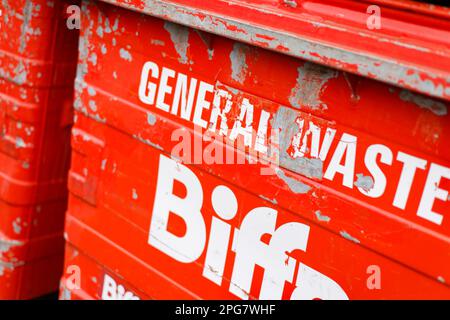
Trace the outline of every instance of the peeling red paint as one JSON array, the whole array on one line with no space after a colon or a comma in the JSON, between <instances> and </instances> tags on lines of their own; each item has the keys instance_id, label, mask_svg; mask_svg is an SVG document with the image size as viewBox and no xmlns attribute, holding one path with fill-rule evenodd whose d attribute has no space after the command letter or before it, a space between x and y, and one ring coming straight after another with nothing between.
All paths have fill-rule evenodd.
<instances>
[{"instance_id":1,"label":"peeling red paint","mask_svg":"<svg viewBox=\"0 0 450 320\"><path fill-rule=\"evenodd\" d=\"M449 285L437 279L450 279L450 271L442 267L449 264L450 223L447 216L450 203L436 198L434 209L442 220L427 217L419 208L433 169L450 167L450 152L445 139L450 132L448 102L439 100L379 82L380 74L367 66L385 66L382 62L372 60L352 63L321 51L304 50L310 62L260 47L287 51L292 48L256 37L245 40L250 45L230 39L229 34L211 36L213 40L207 46L194 28L182 28L175 38L165 27L165 21L99 2L84 2L79 65L87 68L77 74L75 111L76 121L72 137L72 165L69 176L70 202L67 219L68 251L78 250L84 254L76 257L66 255L66 266L77 261L87 267L89 276L110 274L124 280L128 290L146 298L260 298L264 273L255 273L250 290L233 279L238 249L230 250L231 242L238 244L243 222L254 208L264 208L268 212L276 212L276 230L261 242L269 246L276 231L289 224L309 227L307 250L280 250L280 260L306 272L310 267L336 282L350 299L377 298L449 298ZM205 224L205 239L214 233L210 223L216 218L230 226L230 243L226 246L227 258L223 279L212 281L220 268L206 264L207 246L192 262L180 263L181 253L173 249L172 256L153 243L150 228L157 213L159 178L176 170L165 170L167 162L199 180L202 196L201 217ZM262 123L279 134L280 165L271 176L260 175L262 164L250 163L258 156L253 138L247 146L236 146L227 141L213 143L237 156L250 149L254 151L244 163L227 165L189 162L174 151L180 140L171 139L173 132L186 132L204 148L209 145L196 130L192 114L181 116L180 99L174 102L176 83L185 77L191 87L193 82L206 88L200 119L210 125L214 99L221 112L230 107L223 123L225 127L234 128L242 113L244 102L252 106L253 117L247 126L258 127ZM403 170L402 156L414 157L427 164L425 168L416 170L413 183L403 208L395 200ZM214 192L218 186L231 192L229 206L236 197L238 214L226 219L220 216L220 207L214 201ZM352 152L349 146L354 146L353 172L329 174L333 157ZM367 264L377 264L383 269L383 289L376 293L366 286ZM381 193L366 160L377 147L382 150L376 162L387 181ZM101 298L99 284L84 282L81 290L72 293L79 298ZM309 139L319 131L322 140L328 132L330 139L328 155L320 155ZM96 32L106 18L120 21L119 29L100 36ZM287 299L296 296L297 284L287 280L280 298ZM209 17L218 34L230 30L228 21ZM169 222L172 232L184 234L187 228L179 218ZM172 190L182 198L189 189L174 185ZM120 59L120 51L124 47L133 59ZM438 188L448 190L448 179L441 178ZM161 82L162 70L170 75L166 84ZM173 89L158 98L161 86ZM218 92L224 93L227 98L217 100ZM413 73L405 72L406 76L421 74L415 68ZM165 16L175 21L176 13ZM220 5L222 1L212 1L211 6ZM336 69L364 75L350 75ZM196 86L193 95L199 100Z\"/></svg>"},{"instance_id":2,"label":"peeling red paint","mask_svg":"<svg viewBox=\"0 0 450 320\"><path fill-rule=\"evenodd\" d=\"M66 175L69 164L69 144L73 82L76 66L77 44L77 30L69 31L66 26L66 8L71 2L67 1L25 0L21 1L5 0L0 3L1 18L0 27L0 247L0 299L30 299L49 293L57 289L59 274L61 270L64 245L63 233L64 215L67 203Z\"/></svg>"},{"instance_id":3,"label":"peeling red paint","mask_svg":"<svg viewBox=\"0 0 450 320\"><path fill-rule=\"evenodd\" d=\"M137 8L150 15L163 16L172 21L183 23L183 14L193 16L203 15L200 21L189 21L190 26L256 45L276 50L304 59L319 63L403 87L439 98L450 99L449 77L450 63L449 57L448 10L437 6L431 8L409 1L404 2L380 1L382 11L388 15L383 21L383 27L379 30L367 30L366 15L367 4L355 1L347 1L339 5L331 4L327 2L299 2L296 8L286 8L276 5L272 7L239 0L234 1L232 6L225 0L210 1L206 4L184 0L173 1L169 4L158 0L145 1L103 0L127 8ZM425 80L416 77L420 72L428 75ZM217 23L224 25L226 32L217 27ZM266 43L257 40L262 36L266 38ZM315 50L304 50L308 47L315 47ZM338 15L348 15L345 20ZM407 69L415 70L412 74ZM406 38L402 32L407 32ZM358 64L356 69L352 64Z\"/></svg>"}]
</instances>

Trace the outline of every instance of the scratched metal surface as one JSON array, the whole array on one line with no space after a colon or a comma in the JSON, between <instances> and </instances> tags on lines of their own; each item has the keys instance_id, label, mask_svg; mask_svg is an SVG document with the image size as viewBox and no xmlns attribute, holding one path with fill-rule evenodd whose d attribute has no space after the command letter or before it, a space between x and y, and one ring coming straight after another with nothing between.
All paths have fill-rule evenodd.
<instances>
[{"instance_id":1,"label":"scratched metal surface","mask_svg":"<svg viewBox=\"0 0 450 320\"><path fill-rule=\"evenodd\" d=\"M285 258L287 265L308 266L334 280L350 299L385 298L449 298L450 227L448 198L449 179L444 177L434 186L442 192L432 208L437 215L425 214L422 206L431 180L438 169L448 176L450 156L447 140L450 129L448 103L367 78L325 67L306 61L95 1L84 1L75 100L75 124L72 134L72 165L69 176L70 201L66 223L66 238L70 254L66 255L66 266L76 262L92 271L92 279L83 280L82 290L65 293L74 298L102 298L102 276L106 274L121 280L130 292L153 298L259 298L262 294L263 271L256 271L249 287L233 280L237 254L230 248L225 268L214 281L204 276L206 248L193 263L181 263L149 242L149 227L155 214L158 179L168 173L160 164L176 162L185 170L190 170L200 181L203 194L202 212L207 234L213 233L211 222L217 217L211 194L219 184L227 187L235 196L239 207L237 216L228 221L235 235L253 208L264 207L276 212L278 227L291 223L308 226L309 236L307 250L288 250L276 258ZM200 116L206 127L219 124L211 120L213 106L225 111L226 100L214 101L219 92L225 92L231 105L220 123L231 129L238 122L243 125L242 111L244 103L252 105L253 121L247 121L244 127L256 129L262 123L279 133L280 166L273 175L260 175L262 164L190 164L174 152L180 141L170 138L176 130L196 136L192 113L182 116L174 106L174 87L180 74L186 75L197 94L192 78L208 88L202 101L206 101ZM169 75L168 86L172 88L156 104L149 96L150 83L158 87L163 67ZM383 281L382 290L370 290L366 285L368 265L381 266ZM399 189L403 169L402 156L419 162L409 189L405 179ZM291 279L282 289L273 290L271 298L294 298L300 285ZM312 134L318 130L322 141L329 132L329 148L323 152L311 144ZM368 170L365 158L377 148L382 148L375 161L382 175ZM141 79L144 64L149 62L159 70L156 76ZM244 149L235 148L227 139L225 144L215 141L214 145L239 155ZM171 228L183 235L183 223L174 218ZM348 172L332 173L339 159ZM197 137L204 149L212 144ZM244 150L256 149L252 141Z\"/></svg>"},{"instance_id":2,"label":"scratched metal surface","mask_svg":"<svg viewBox=\"0 0 450 320\"><path fill-rule=\"evenodd\" d=\"M223 36L273 50L349 72L375 79L440 98L449 99L450 95L449 25L450 9L411 1L396 1L392 0L370 1L337 0L329 1L266 0L262 1L242 0L225 0L207 1L175 0L168 1L154 0L103 0L110 3ZM366 9L371 4L377 4L381 7L382 26L380 30L369 30L366 24L367 18Z\"/></svg>"},{"instance_id":3,"label":"scratched metal surface","mask_svg":"<svg viewBox=\"0 0 450 320\"><path fill-rule=\"evenodd\" d=\"M77 43L77 31L70 32L65 28L64 1L25 0L15 1L3 0L0 5L0 154L0 299L19 299L36 297L56 289L62 260L64 214L67 201L66 176L69 164L71 111L73 90L72 84L76 69ZM48 275L44 280L40 279L43 272Z\"/></svg>"}]
</instances>

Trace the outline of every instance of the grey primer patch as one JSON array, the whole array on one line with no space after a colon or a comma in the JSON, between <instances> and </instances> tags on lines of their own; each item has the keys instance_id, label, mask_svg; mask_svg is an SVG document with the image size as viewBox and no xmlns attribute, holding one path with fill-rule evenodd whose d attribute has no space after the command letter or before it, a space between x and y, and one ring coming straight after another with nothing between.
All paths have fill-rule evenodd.
<instances>
[{"instance_id":1,"label":"grey primer patch","mask_svg":"<svg viewBox=\"0 0 450 320\"><path fill-rule=\"evenodd\" d=\"M357 65L356 73L387 82L396 86L401 82L405 86L441 98L450 95L450 84L434 83L432 79L436 79L435 70L412 67L407 64L400 64L395 60L376 57L363 52L356 52L347 48L338 48L332 45L304 38L278 30L266 28L246 22L239 21L234 18L230 18L201 9L195 9L183 6L181 11L179 5L160 0L144 0L144 8L139 8L135 5L123 2L121 5L126 8L140 11L147 14L187 25L191 27L243 42L254 43L255 39L261 40L260 35L273 38L264 42L264 47L278 51L280 45L287 49L289 55L321 64L325 64L331 61L340 62L338 67L345 69L344 64ZM327 28L331 27L328 23L319 22L315 23ZM431 79L423 80L423 74L428 75ZM259 8L257 10L268 13L266 9ZM235 28L245 31L243 32L236 32Z\"/></svg>"},{"instance_id":2,"label":"grey primer patch","mask_svg":"<svg viewBox=\"0 0 450 320\"><path fill-rule=\"evenodd\" d=\"M248 67L246 61L246 54L249 49L249 47L243 44L236 42L233 47L233 49L230 54L230 58L232 71L231 75L234 80L240 83L243 83L245 79Z\"/></svg>"},{"instance_id":3,"label":"grey primer patch","mask_svg":"<svg viewBox=\"0 0 450 320\"><path fill-rule=\"evenodd\" d=\"M326 87L329 80L338 77L338 71L312 63L307 62L297 68L298 74L295 87L291 90L291 94L289 100L292 106L299 109L304 106L314 109L318 109L327 108L327 105L321 101L321 95Z\"/></svg>"},{"instance_id":4,"label":"grey primer patch","mask_svg":"<svg viewBox=\"0 0 450 320\"><path fill-rule=\"evenodd\" d=\"M318 221L324 222L328 223L331 219L331 218L325 215L322 215L322 214L320 210L317 210L316 212L315 210L315 214Z\"/></svg>"},{"instance_id":5,"label":"grey primer patch","mask_svg":"<svg viewBox=\"0 0 450 320\"><path fill-rule=\"evenodd\" d=\"M138 195L136 189L133 188L132 191L132 196L133 200L137 200L138 199Z\"/></svg>"},{"instance_id":6,"label":"grey primer patch","mask_svg":"<svg viewBox=\"0 0 450 320\"><path fill-rule=\"evenodd\" d=\"M90 109L94 112L97 112L97 106L95 102L96 101L91 100L89 101L89 105Z\"/></svg>"},{"instance_id":7,"label":"grey primer patch","mask_svg":"<svg viewBox=\"0 0 450 320\"><path fill-rule=\"evenodd\" d=\"M101 46L101 52L104 56L107 52L107 49L105 45L103 43Z\"/></svg>"},{"instance_id":8,"label":"grey primer patch","mask_svg":"<svg viewBox=\"0 0 450 320\"><path fill-rule=\"evenodd\" d=\"M14 76L10 76L12 75L7 71L6 71L2 68L0 68L0 77L8 80L18 85L21 85L25 83L27 78L27 72L24 65L22 61L20 61L14 69Z\"/></svg>"},{"instance_id":9,"label":"grey primer patch","mask_svg":"<svg viewBox=\"0 0 450 320\"><path fill-rule=\"evenodd\" d=\"M123 48L121 48L119 52L121 58L125 60L130 62L132 61L132 57L130 53L130 52Z\"/></svg>"},{"instance_id":10,"label":"grey primer patch","mask_svg":"<svg viewBox=\"0 0 450 320\"><path fill-rule=\"evenodd\" d=\"M348 233L345 231L340 231L340 235L344 238L351 241L356 243L359 244L360 242L359 240L353 237Z\"/></svg>"},{"instance_id":11,"label":"grey primer patch","mask_svg":"<svg viewBox=\"0 0 450 320\"><path fill-rule=\"evenodd\" d=\"M12 262L8 262L0 261L0 276L3 276L6 268L7 269L12 271L16 268L14 267L20 266L24 264L23 262L18 262L14 263Z\"/></svg>"},{"instance_id":12,"label":"grey primer patch","mask_svg":"<svg viewBox=\"0 0 450 320\"><path fill-rule=\"evenodd\" d=\"M101 163L101 170L104 171L106 167L107 159L103 159Z\"/></svg>"},{"instance_id":13,"label":"grey primer patch","mask_svg":"<svg viewBox=\"0 0 450 320\"><path fill-rule=\"evenodd\" d=\"M259 195L260 198L269 202L270 202L275 205L278 204L277 200L275 199L271 199L262 195Z\"/></svg>"},{"instance_id":14,"label":"grey primer patch","mask_svg":"<svg viewBox=\"0 0 450 320\"><path fill-rule=\"evenodd\" d=\"M102 38L103 38L103 30L102 26L98 26L97 30L96 31L97 35Z\"/></svg>"},{"instance_id":15,"label":"grey primer patch","mask_svg":"<svg viewBox=\"0 0 450 320\"><path fill-rule=\"evenodd\" d=\"M88 87L88 94L91 96L95 96L96 94L96 90L94 88L90 87Z\"/></svg>"},{"instance_id":16,"label":"grey primer patch","mask_svg":"<svg viewBox=\"0 0 450 320\"><path fill-rule=\"evenodd\" d=\"M402 90L399 95L400 99L404 101L413 103L421 108L430 110L430 111L439 116L443 116L447 115L447 108L444 103L431 98L426 97L412 92L407 90Z\"/></svg>"},{"instance_id":17,"label":"grey primer patch","mask_svg":"<svg viewBox=\"0 0 450 320\"><path fill-rule=\"evenodd\" d=\"M25 142L24 141L21 137L16 137L16 144L15 142L16 148L25 148L26 146Z\"/></svg>"},{"instance_id":18,"label":"grey primer patch","mask_svg":"<svg viewBox=\"0 0 450 320\"><path fill-rule=\"evenodd\" d=\"M27 39L26 39L32 15L33 8L33 4L31 0L27 0L24 7L23 12L23 21L21 27L20 43L19 48L19 53L23 53L26 47L27 43Z\"/></svg>"},{"instance_id":19,"label":"grey primer patch","mask_svg":"<svg viewBox=\"0 0 450 320\"><path fill-rule=\"evenodd\" d=\"M165 44L165 42L157 39L152 39L150 40L151 44L159 46L164 46Z\"/></svg>"},{"instance_id":20,"label":"grey primer patch","mask_svg":"<svg viewBox=\"0 0 450 320\"><path fill-rule=\"evenodd\" d=\"M22 242L20 242L16 240L0 240L0 256L4 253L8 252L11 248L17 246L22 245Z\"/></svg>"},{"instance_id":21,"label":"grey primer patch","mask_svg":"<svg viewBox=\"0 0 450 320\"><path fill-rule=\"evenodd\" d=\"M290 190L296 194L304 194L308 192L308 191L312 188L307 185L293 178L289 177L287 177L283 171L277 168L276 172L277 176L285 182L288 186Z\"/></svg>"},{"instance_id":22,"label":"grey primer patch","mask_svg":"<svg viewBox=\"0 0 450 320\"><path fill-rule=\"evenodd\" d=\"M293 8L296 8L297 7L297 3L296 0L283 0L283 3Z\"/></svg>"},{"instance_id":23,"label":"grey primer patch","mask_svg":"<svg viewBox=\"0 0 450 320\"><path fill-rule=\"evenodd\" d=\"M152 114L149 112L147 112L147 120L148 124L153 126L156 122L156 117Z\"/></svg>"},{"instance_id":24,"label":"grey primer patch","mask_svg":"<svg viewBox=\"0 0 450 320\"><path fill-rule=\"evenodd\" d=\"M373 188L374 182L373 178L370 176L365 176L361 173L356 175L357 177L357 181L353 184L357 187L361 188L367 192L371 190Z\"/></svg>"},{"instance_id":25,"label":"grey primer patch","mask_svg":"<svg viewBox=\"0 0 450 320\"><path fill-rule=\"evenodd\" d=\"M96 53L92 53L88 59L88 61L90 61L95 67L97 64L97 55Z\"/></svg>"},{"instance_id":26,"label":"grey primer patch","mask_svg":"<svg viewBox=\"0 0 450 320\"><path fill-rule=\"evenodd\" d=\"M280 153L279 157L280 165L305 176L311 178L315 178L322 179L323 173L323 163L320 159L300 157L296 158L292 158L286 151L289 147L294 136L299 130L296 120L299 115L298 112L287 107L281 106L277 111L272 120L272 128L276 130L280 130L279 139L279 143Z\"/></svg>"},{"instance_id":27,"label":"grey primer patch","mask_svg":"<svg viewBox=\"0 0 450 320\"><path fill-rule=\"evenodd\" d=\"M13 224L13 229L16 234L20 234L22 230L22 228L19 223L19 221L14 221Z\"/></svg>"},{"instance_id":28,"label":"grey primer patch","mask_svg":"<svg viewBox=\"0 0 450 320\"><path fill-rule=\"evenodd\" d=\"M152 147L159 150L163 151L165 149L159 145L154 143L147 139L145 139L141 137L138 135L133 135L133 137L139 141Z\"/></svg>"},{"instance_id":29,"label":"grey primer patch","mask_svg":"<svg viewBox=\"0 0 450 320\"><path fill-rule=\"evenodd\" d=\"M14 70L15 77L12 79L15 84L21 85L25 83L27 78L27 72L25 69L25 67L22 61L19 61L19 62L15 69Z\"/></svg>"},{"instance_id":30,"label":"grey primer patch","mask_svg":"<svg viewBox=\"0 0 450 320\"><path fill-rule=\"evenodd\" d=\"M164 28L169 34L175 48L179 56L179 62L184 64L188 64L187 50L189 46L189 29L186 27L170 22L166 21L164 24Z\"/></svg>"}]
</instances>

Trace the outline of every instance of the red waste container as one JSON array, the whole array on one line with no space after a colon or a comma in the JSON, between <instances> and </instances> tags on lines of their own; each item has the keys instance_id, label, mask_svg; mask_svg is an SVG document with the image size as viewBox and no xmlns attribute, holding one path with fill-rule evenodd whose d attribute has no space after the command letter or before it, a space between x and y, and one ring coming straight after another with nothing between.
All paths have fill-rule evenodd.
<instances>
[{"instance_id":1,"label":"red waste container","mask_svg":"<svg viewBox=\"0 0 450 320\"><path fill-rule=\"evenodd\" d=\"M61 281L61 299L450 299L450 243L449 200L450 174L450 120L448 110L450 94L449 9L406 1L373 1L381 11L381 30L367 23L369 2L363 1L175 1L83 1L82 9L79 66L76 82L75 123L72 132L72 162L69 174L69 205L66 220L66 271Z\"/></svg>"},{"instance_id":2,"label":"red waste container","mask_svg":"<svg viewBox=\"0 0 450 320\"><path fill-rule=\"evenodd\" d=\"M0 4L0 210L0 299L28 299L56 291L61 272L64 246L63 233L64 217L67 201L66 177L70 159L70 125L72 121L71 111L73 90L73 79L75 75L78 37L77 30L69 30L66 26L66 8L70 2L36 0L6 1Z\"/></svg>"}]
</instances>

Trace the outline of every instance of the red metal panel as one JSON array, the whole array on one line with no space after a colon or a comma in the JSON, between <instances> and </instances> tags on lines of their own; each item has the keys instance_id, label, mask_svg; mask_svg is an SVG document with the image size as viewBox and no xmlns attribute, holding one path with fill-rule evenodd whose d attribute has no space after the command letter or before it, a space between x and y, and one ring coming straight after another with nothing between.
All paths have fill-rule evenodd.
<instances>
[{"instance_id":1,"label":"red metal panel","mask_svg":"<svg viewBox=\"0 0 450 320\"><path fill-rule=\"evenodd\" d=\"M98 264L84 253L79 251L69 244L67 244L65 252L65 260L68 265L74 265L79 266L82 271L81 284L81 289L71 290L65 286L71 280L67 277L61 278L60 297L61 300L92 300L96 299L113 300L128 300L149 299L144 293L132 287L126 280L115 276L113 271L106 269Z\"/></svg>"},{"instance_id":2,"label":"red metal panel","mask_svg":"<svg viewBox=\"0 0 450 320\"><path fill-rule=\"evenodd\" d=\"M398 1L314 0L308 1L286 0L214 0L210 1L190 0L102 0L130 9L202 30L287 54L317 63L378 80L447 100L450 98L449 22L450 12L448 8L418 3L414 1ZM368 28L369 5L379 5L377 10L381 15L380 28Z\"/></svg>"},{"instance_id":3,"label":"red metal panel","mask_svg":"<svg viewBox=\"0 0 450 320\"><path fill-rule=\"evenodd\" d=\"M0 149L0 234L0 299L15 299L30 298L45 294L57 289L64 244L62 235L67 198L66 183L66 174L69 164L70 147L69 143L71 110L77 51L77 30L71 31L66 28L66 9L68 1L21 0L17 1L1 1L0 52L0 126L1 130Z\"/></svg>"},{"instance_id":4,"label":"red metal panel","mask_svg":"<svg viewBox=\"0 0 450 320\"><path fill-rule=\"evenodd\" d=\"M75 115L76 123L72 132L72 165L69 176L70 201L66 222L67 242L82 254L89 273L97 277L102 271L125 282L131 292L139 291L151 298L352 298L450 298L448 285L450 254L449 203L450 155L446 140L450 130L448 103L284 55L104 4L84 1L79 65L76 83ZM262 145L279 151L279 167L275 166L269 175L260 174L265 165L250 160L264 156ZM205 157L205 150L244 155L245 163L222 164ZM375 290L368 285L370 268L382 270L382 287ZM91 283L74 295L101 298ZM234 133L243 138L250 131L248 145L236 146ZM205 130L220 132L226 137L216 136L206 139ZM193 158L186 157L180 150L192 150ZM77 260L66 256L66 266Z\"/></svg>"}]
</instances>

